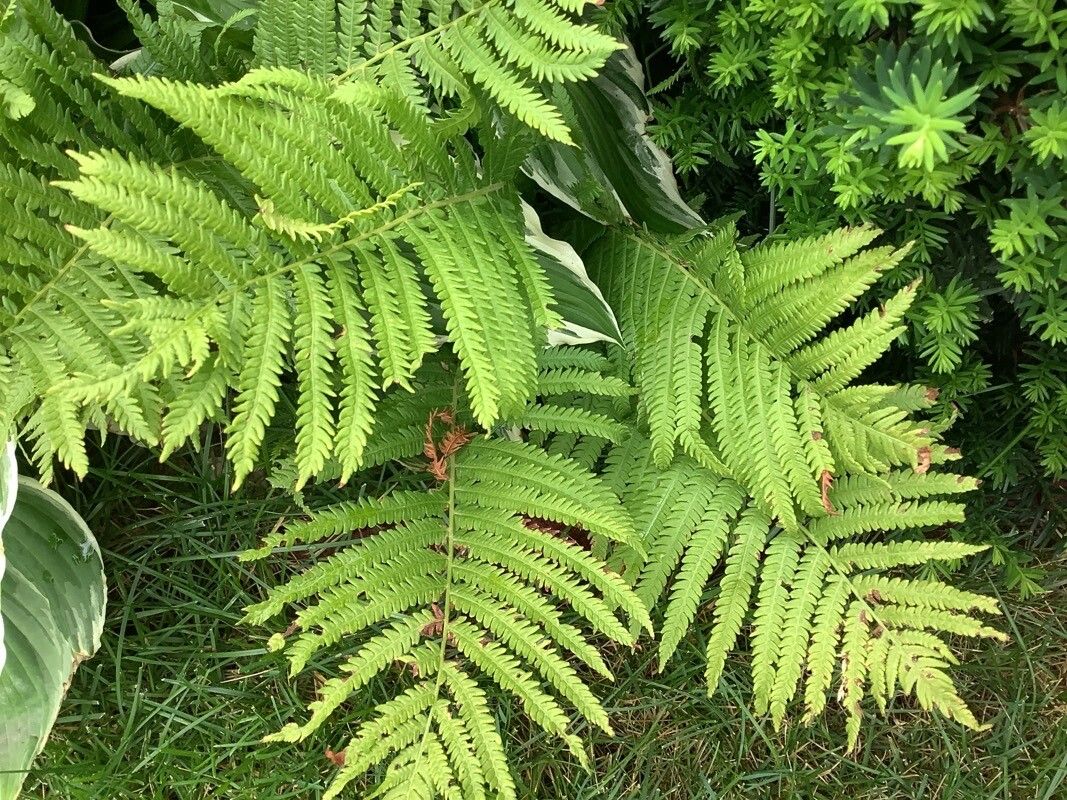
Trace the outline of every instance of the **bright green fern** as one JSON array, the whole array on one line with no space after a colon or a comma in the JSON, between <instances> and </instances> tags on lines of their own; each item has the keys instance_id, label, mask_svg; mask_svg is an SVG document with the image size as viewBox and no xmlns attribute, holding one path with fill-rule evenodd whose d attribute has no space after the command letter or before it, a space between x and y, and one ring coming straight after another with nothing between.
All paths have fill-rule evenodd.
<instances>
[{"instance_id":1,"label":"bright green fern","mask_svg":"<svg viewBox=\"0 0 1067 800\"><path fill-rule=\"evenodd\" d=\"M531 69L538 83L586 77L617 47L613 40L537 2L523 2L512 17L491 1L451 19L451 7L401 8L402 26L389 25L394 9L384 4L368 17L350 7L336 19L333 3L318 4L310 16L302 3L266 4L256 36L259 67L237 80L212 85L164 76L111 78L48 5L34 0L5 15L0 63L19 99L0 123L3 145L0 199L18 221L0 238L0 253L17 268L5 279L4 359L0 366L0 405L5 423L21 425L46 479L54 458L81 475L88 467L82 440L90 428L115 428L170 453L189 439L205 420L226 418L237 484L257 465L265 432L287 401L288 374L296 375L296 459L302 483L335 458L346 477L362 464L378 395L392 384L406 386L424 358L447 338L459 353L476 416L486 426L518 410L530 399L537 348L561 322L543 260L526 240L526 222L512 179L521 162L502 140L475 154L465 134L493 106L476 95L478 76L459 70L451 87L462 87L464 102L432 107L400 78L416 53L445 64L443 37L513 36L515 48L533 48L528 59L494 43L516 70ZM154 71L201 75L167 60L181 49L164 24L142 21L133 20L154 43ZM286 26L297 17L326 25L328 32L294 36ZM328 76L334 56L322 62L319 46L353 61L345 75ZM545 58L577 65L573 70L538 67ZM423 70L436 86L441 75Z\"/></svg>"},{"instance_id":2,"label":"bright green fern","mask_svg":"<svg viewBox=\"0 0 1067 800\"><path fill-rule=\"evenodd\" d=\"M319 690L306 723L290 723L270 739L299 742L323 724L338 707L382 672L391 669L398 696L381 704L345 747L345 762L324 796L332 799L349 783L380 763L389 764L378 790L382 796L474 798L517 796L486 683L515 699L533 722L564 741L581 764L588 760L573 725L577 717L611 733L607 712L571 665L571 659L602 675L612 676L591 633L627 646L635 642L626 620L639 630L652 627L645 607L623 579L564 535L568 529L581 530L638 548L629 515L609 488L575 462L512 438L487 438L466 428L464 408L432 409L417 428L431 482L426 490L397 490L383 496L328 507L268 538L262 548L244 557L264 557L276 548L356 535L346 547L273 590L264 601L247 609L246 622L263 623L294 603L303 605L284 644L294 675L330 646L360 644L340 666L341 676L329 679ZM419 389L429 394L457 390L446 374L433 366ZM401 394L400 412L418 418L426 408L417 395ZM605 423L591 419L584 432L599 432Z\"/></svg>"},{"instance_id":3,"label":"bright green fern","mask_svg":"<svg viewBox=\"0 0 1067 800\"><path fill-rule=\"evenodd\" d=\"M255 40L255 54L258 65L296 67L317 75L340 74L339 81L372 80L397 91L421 107L429 90L439 98L468 99L472 84L486 91L499 106L544 135L562 142L572 141L562 114L548 101L542 85L553 82L578 81L593 77L620 45L615 39L575 19L590 0L435 0L397 3L393 0L315 0L309 4L283 0L263 0Z\"/></svg>"},{"instance_id":4,"label":"bright green fern","mask_svg":"<svg viewBox=\"0 0 1067 800\"><path fill-rule=\"evenodd\" d=\"M898 576L897 567L963 558L984 548L918 537L914 531L963 520L963 505L935 498L974 489L976 480L932 469L957 454L938 443L929 423L911 417L934 400L925 390L853 383L902 331L901 320L915 293L908 286L883 306L845 326L826 328L901 255L890 248L863 249L878 233L863 227L790 244L741 249L730 224L688 245L625 233L608 233L586 256L619 312L640 394L640 417L650 432L610 451L607 475L630 509L648 557L623 551L614 557L632 578L637 593L651 608L667 595L659 646L661 667L669 660L695 618L710 578L718 574L706 667L709 690L713 692L746 621L750 622L754 708L780 726L790 702L802 689L808 720L822 711L839 665L839 695L848 715L849 744L859 736L861 699L869 693L881 709L898 690L970 727L979 727L946 672L954 660L939 634L1001 637L973 614L998 612L995 601L947 585Z\"/></svg>"},{"instance_id":5,"label":"bright green fern","mask_svg":"<svg viewBox=\"0 0 1067 800\"><path fill-rule=\"evenodd\" d=\"M942 498L973 488L974 480L937 470L957 453L939 443L940 429L916 416L933 402L929 390L857 383L901 331L917 287L908 284L882 306L855 319L849 308L904 252L871 245L878 232L865 226L801 241L742 247L731 224L705 226L682 203L662 155L643 138L645 108L631 53L606 61L619 46L572 0L399 3L270 0L224 23L181 24L170 5L150 17L124 2L143 49L109 67L97 61L46 2L27 0L0 11L0 210L10 222L0 234L0 417L7 436L23 441L46 480L57 461L82 476L88 472L87 435L125 434L169 456L220 422L237 485L263 467L274 486L301 491L314 480L361 486L360 495L268 536L256 557L318 541L334 550L247 611L252 623L294 608L293 634L275 634L296 672L343 649L341 673L324 684L306 723L286 726L275 738L300 741L384 670L392 692L354 737L328 797L372 771L381 797L515 797L495 707L513 701L583 761L578 721L611 728L582 671L609 675L603 644L631 645L661 617L660 663L667 662L697 618L709 617L707 675L714 689L734 647L748 633L756 709L779 724L801 694L808 719L821 712L835 683L855 743L866 698L883 707L899 693L976 728L952 680L945 634L999 636L977 617L997 610L989 599L910 575L908 568L969 556L977 549L919 533L962 519L962 504ZM961 282L927 331L935 346L966 340L971 289ZM1055 158L1054 113L1033 146ZM229 35L255 15L252 39ZM1003 232L1003 247L1014 248L1027 232ZM659 231L694 230L659 238L629 220ZM545 191L530 193L520 170ZM715 606L700 615L709 586Z\"/></svg>"},{"instance_id":6,"label":"bright green fern","mask_svg":"<svg viewBox=\"0 0 1067 800\"><path fill-rule=\"evenodd\" d=\"M250 72L242 81L212 89L151 78L113 82L119 92L155 105L198 133L243 174L260 210L250 218L179 168L161 169L108 151L77 157L80 178L60 184L78 198L111 213L107 228L73 230L96 252L160 279L175 295L124 304L125 330L141 332L150 343L134 366L120 365L110 374L76 377L63 395L78 403L101 401L132 388L132 382L189 372L162 425L165 452L173 451L220 403L226 386L238 386L228 445L238 481L250 471L276 406L281 373L289 365L299 376L297 460L304 479L318 472L335 450L348 475L360 465L378 387L405 386L425 355L436 348L425 283L429 282L444 311L445 325L460 354L478 419L487 424L523 402L534 370L534 332L527 319L549 316L546 280L525 242L517 207L476 175L473 165L451 160L446 143L408 115L406 100L373 85L350 85L342 95L325 82L287 69ZM402 130L409 144L402 148L390 135L390 127ZM215 267L206 273L192 266L198 261ZM316 153L309 162L297 153Z\"/></svg>"}]
</instances>

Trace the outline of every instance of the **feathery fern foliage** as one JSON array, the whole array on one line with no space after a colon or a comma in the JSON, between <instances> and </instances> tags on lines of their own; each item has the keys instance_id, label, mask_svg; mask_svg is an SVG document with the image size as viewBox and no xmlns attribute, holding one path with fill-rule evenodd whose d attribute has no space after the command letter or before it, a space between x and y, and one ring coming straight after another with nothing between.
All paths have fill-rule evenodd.
<instances>
[{"instance_id":1,"label":"feathery fern foliage","mask_svg":"<svg viewBox=\"0 0 1067 800\"><path fill-rule=\"evenodd\" d=\"M616 231L605 235L586 256L617 310L630 352L648 439L638 436L608 455L608 477L632 512L648 557L624 551L614 556L650 608L668 593L659 645L662 668L692 624L709 579L723 562L707 648L707 681L712 693L746 620L751 620L750 646L755 708L781 725L789 703L802 688L808 720L823 710L836 666L840 663L839 695L847 713L850 745L860 734L860 701L869 693L881 709L898 690L970 727L979 727L945 670L955 661L939 634L1001 637L973 614L998 612L995 601L936 582L897 576L896 568L968 556L983 548L943 541L925 541L913 531L963 520L963 505L934 497L972 490L976 480L932 469L958 454L939 443L929 423L911 416L934 401L926 390L854 383L898 334L916 287L908 286L882 307L846 326L826 328L902 254L891 248L865 248L878 232L862 227L789 244L740 249L732 223L710 236L683 245Z\"/></svg>"},{"instance_id":2,"label":"feathery fern foliage","mask_svg":"<svg viewBox=\"0 0 1067 800\"><path fill-rule=\"evenodd\" d=\"M468 124L445 115L434 122L390 81L350 78L341 83L284 66L255 69L238 80L212 87L165 77L92 78L96 65L52 10L32 2L9 25L4 64L13 69L31 45L47 55L49 68L22 81L41 107L6 125L4 198L20 221L5 235L4 251L19 268L7 281L9 350L5 365L4 420L30 413L28 429L42 474L49 475L53 456L79 473L87 467L82 442L87 426L115 426L170 453L223 408L229 387L236 387L228 445L238 484L253 468L288 372L297 376L297 465L304 481L335 456L347 477L361 464L377 395L393 383L405 387L425 356L446 336L460 355L477 418L485 426L524 406L533 380L536 349L560 322L542 264L524 238L523 219L510 175L518 165L503 143L479 165L463 135ZM83 100L99 130L82 130L69 119L69 99ZM184 129L157 122L147 108L156 108ZM416 43L427 52L433 37L419 33ZM71 97L44 106L61 88ZM155 133L137 137L133 123ZM66 155L52 141L73 147Z\"/></svg>"},{"instance_id":3,"label":"feathery fern foliage","mask_svg":"<svg viewBox=\"0 0 1067 800\"><path fill-rule=\"evenodd\" d=\"M153 289L124 265L98 259L65 226L94 227L103 214L71 197L51 181L75 177L76 165L62 152L66 148L90 149L100 140L138 157L181 157L184 149L142 104L112 94L91 75L101 65L47 2L5 3L0 14L0 85L9 101L0 117L0 211L7 221L0 232L0 258L4 263L0 317L4 351L0 363L0 424L9 438L23 425L25 439L35 442L36 463L45 481L51 475L53 455L80 473L88 466L81 442L87 423L104 428L109 417L124 429L148 435L161 400L151 387L139 386L133 399L116 397L83 413L52 390L74 371L131 360L140 344L135 334L114 334L121 318L109 304L151 295Z\"/></svg>"},{"instance_id":4,"label":"feathery fern foliage","mask_svg":"<svg viewBox=\"0 0 1067 800\"><path fill-rule=\"evenodd\" d=\"M1062 265L1067 261L1064 161L1067 156L1067 46L1067 9L1058 0L952 1L940 0L707 0L627 0L612 5L613 15L631 17L630 28L648 53L670 50L671 56L644 59L659 99L653 134L716 212L745 209L747 229L788 237L828 231L839 225L874 222L896 241L917 244L877 293L881 298L918 276L925 278L896 360L942 390L941 414L959 404L970 458L1003 484L1043 471L1052 478L1067 474L1067 393L1064 389L1067 293Z\"/></svg>"},{"instance_id":5,"label":"feathery fern foliage","mask_svg":"<svg viewBox=\"0 0 1067 800\"><path fill-rule=\"evenodd\" d=\"M500 108L505 109L531 128L561 142L571 142L568 126L559 110L547 99L544 84L592 78L620 44L613 38L574 18L591 0L436 0L398 3L393 0L316 0L308 4L285 0L263 0L255 40L256 61L259 65L296 67L318 76L340 72L340 79L370 80L401 94L420 107L430 98L467 100L472 86L486 92Z\"/></svg>"},{"instance_id":6,"label":"feathery fern foliage","mask_svg":"<svg viewBox=\"0 0 1067 800\"><path fill-rule=\"evenodd\" d=\"M294 674L339 641L361 643L320 690L305 724L288 724L271 739L299 742L325 722L340 705L383 670L407 669L410 680L397 675L398 696L381 704L345 747L345 762L324 797L333 798L351 781L383 762L388 764L378 790L382 796L476 798L517 796L485 683L493 684L549 734L561 737L578 760L586 764L585 751L572 726L578 717L610 733L608 715L570 662L609 677L611 673L590 634L630 646L635 638L630 629L652 628L646 608L624 580L563 534L573 528L637 547L629 515L611 490L581 465L518 440L473 433L466 409L453 406L426 411L424 395L457 394L454 377L430 364L415 395L397 393L400 414L423 419L415 444L423 449L432 483L425 491L407 490L328 507L270 537L246 558L263 557L275 548L317 542L344 535L360 537L271 592L265 600L247 610L247 622L262 623L292 604L302 603L288 642L279 634L273 642L285 646ZM546 402L518 415L526 425L552 417L577 420ZM574 384L597 391L602 377L571 369ZM579 429L599 433L603 427L590 418Z\"/></svg>"},{"instance_id":7,"label":"feathery fern foliage","mask_svg":"<svg viewBox=\"0 0 1067 800\"><path fill-rule=\"evenodd\" d=\"M135 364L76 379L62 393L74 403L98 402L129 390L133 383L189 372L163 421L162 439L169 453L218 408L227 386L238 387L228 447L240 481L251 469L276 406L280 376L288 366L299 383L297 461L304 479L318 472L335 451L347 475L360 465L378 387L405 386L425 355L437 347L426 285L443 310L445 328L460 354L478 421L489 424L523 403L534 371L536 319L544 326L552 319L546 278L525 241L518 205L478 175L467 151L454 150L410 113L404 98L369 84L348 84L342 94L324 81L284 68L254 71L238 82L211 88L146 77L112 82L119 92L159 107L205 139L249 181L246 200L259 206L250 217L178 168L162 169L106 151L78 157L80 177L60 184L78 198L108 211L113 221L106 227L73 230L93 251L160 279L174 294L126 303L124 330L141 332L150 342ZM401 130L403 147L389 130Z\"/></svg>"}]
</instances>

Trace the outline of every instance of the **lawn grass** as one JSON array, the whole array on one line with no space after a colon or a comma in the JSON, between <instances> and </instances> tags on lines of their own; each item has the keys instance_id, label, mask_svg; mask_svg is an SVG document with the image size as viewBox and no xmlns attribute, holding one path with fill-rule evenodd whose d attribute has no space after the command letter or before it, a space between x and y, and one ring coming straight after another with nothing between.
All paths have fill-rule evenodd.
<instances>
[{"instance_id":1,"label":"lawn grass","mask_svg":"<svg viewBox=\"0 0 1067 800\"><path fill-rule=\"evenodd\" d=\"M163 468L145 450L113 443L96 452L92 476L81 484L58 487L86 517L101 540L110 589L110 606L102 649L78 671L50 742L27 783L26 796L102 800L125 798L317 798L333 768L324 750L343 746L345 734L384 691L380 684L365 695L366 707L355 707L302 745L258 744L261 736L300 716L321 675L314 668L290 681L280 656L265 652L266 632L238 627L241 609L297 564L294 560L240 565L233 556L284 517L301 513L294 499L261 486L231 498L216 442L208 441L199 453L185 453ZM744 658L737 656L715 698L705 695L700 637L692 636L662 675L655 675L653 649L617 655L617 682L597 687L617 729L615 738L590 733L594 770L585 774L564 751L504 710L523 800L687 800L723 798L867 799L920 798L1054 800L1067 797L1067 569L1062 553L1062 517L999 503L981 521L1007 540L1016 535L1039 545L1046 592L1023 601L1004 592L1000 567L979 560L966 574L972 588L1004 595L1009 643L974 647L960 668L964 695L991 730L975 734L902 705L867 721L858 753L842 753L843 721L832 714L810 728L790 723L779 733L748 711Z\"/></svg>"}]
</instances>

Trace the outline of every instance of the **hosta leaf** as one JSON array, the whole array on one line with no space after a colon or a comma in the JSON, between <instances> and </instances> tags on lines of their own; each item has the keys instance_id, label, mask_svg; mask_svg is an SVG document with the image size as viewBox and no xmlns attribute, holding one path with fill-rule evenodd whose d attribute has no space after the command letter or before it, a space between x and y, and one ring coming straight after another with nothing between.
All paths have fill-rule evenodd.
<instances>
[{"instance_id":1,"label":"hosta leaf","mask_svg":"<svg viewBox=\"0 0 1067 800\"><path fill-rule=\"evenodd\" d=\"M552 237L545 233L535 210L523 202L523 213L525 224L525 236L545 274L552 291L556 310L562 319L562 328L549 332L549 343L553 345L569 344L574 345L601 341L618 342L621 336L615 316L599 288L589 277L582 259L569 243Z\"/></svg>"},{"instance_id":2,"label":"hosta leaf","mask_svg":"<svg viewBox=\"0 0 1067 800\"><path fill-rule=\"evenodd\" d=\"M44 745L74 671L98 649L103 624L105 604L105 583L98 544L82 519L60 496L30 479L17 476L13 445L9 445L0 468L0 521L3 525L0 555L0 613L4 641L0 647L0 800L16 799L32 761Z\"/></svg>"},{"instance_id":3,"label":"hosta leaf","mask_svg":"<svg viewBox=\"0 0 1067 800\"><path fill-rule=\"evenodd\" d=\"M681 198L669 158L645 133L649 112L643 93L641 68L631 48L613 54L597 77L591 80L560 85L555 93L558 106L574 115L568 123L578 148L543 139L524 163L524 171L548 192L589 217L605 223L636 221L658 232L675 233L702 225L702 220Z\"/></svg>"}]
</instances>

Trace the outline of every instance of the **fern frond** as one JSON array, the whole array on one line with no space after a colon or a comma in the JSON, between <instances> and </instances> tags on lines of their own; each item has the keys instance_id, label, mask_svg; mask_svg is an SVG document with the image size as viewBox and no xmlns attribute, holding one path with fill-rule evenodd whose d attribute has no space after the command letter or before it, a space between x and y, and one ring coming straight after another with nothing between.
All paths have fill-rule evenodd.
<instances>
[{"instance_id":1,"label":"fern frond","mask_svg":"<svg viewBox=\"0 0 1067 800\"><path fill-rule=\"evenodd\" d=\"M878 543L854 543L838 546L831 550L830 554L834 561L844 569L853 568L859 570L877 569L884 570L901 566L924 564L937 560L955 560L965 558L987 549L986 547L951 541L925 541L907 540L905 541Z\"/></svg>"},{"instance_id":2,"label":"fern frond","mask_svg":"<svg viewBox=\"0 0 1067 800\"><path fill-rule=\"evenodd\" d=\"M839 698L847 716L846 729L848 750L854 749L858 741L862 716L861 703L865 695L867 671L869 661L870 627L866 610L862 601L853 601L849 605L844 616L841 638L842 645L840 687Z\"/></svg>"},{"instance_id":3,"label":"fern frond","mask_svg":"<svg viewBox=\"0 0 1067 800\"><path fill-rule=\"evenodd\" d=\"M543 396L557 396L577 393L607 397L627 397L634 393L632 387L623 380L613 375L602 375L596 372L570 367L555 368L547 367L539 372L537 380L538 393Z\"/></svg>"},{"instance_id":4,"label":"fern frond","mask_svg":"<svg viewBox=\"0 0 1067 800\"><path fill-rule=\"evenodd\" d=\"M540 404L529 407L510 421L515 424L527 429L550 433L570 433L596 437L609 441L619 441L627 435L627 428L607 415L578 408Z\"/></svg>"},{"instance_id":5,"label":"fern frond","mask_svg":"<svg viewBox=\"0 0 1067 800\"><path fill-rule=\"evenodd\" d=\"M888 503L846 508L836 515L823 517L812 522L808 529L811 536L818 542L822 543L863 533L881 530L904 530L915 527L931 526L951 522L962 522L964 518L964 508L962 504L943 501L905 501L898 503Z\"/></svg>"},{"instance_id":6,"label":"fern frond","mask_svg":"<svg viewBox=\"0 0 1067 800\"><path fill-rule=\"evenodd\" d=\"M294 272L294 287L296 314L294 322L295 367L300 379L297 411L296 462L302 477L307 479L321 470L331 452L336 434L333 410L334 391L331 380L331 361L333 353L333 340L330 335L333 313L324 281L318 270L310 265L303 265Z\"/></svg>"},{"instance_id":7,"label":"fern frond","mask_svg":"<svg viewBox=\"0 0 1067 800\"><path fill-rule=\"evenodd\" d=\"M224 385L238 388L227 446L238 485L259 462L266 430L276 416L290 370L295 378L295 485L329 472L344 480L369 460L406 452L415 436L392 445L388 436L368 454L378 393L394 384L413 391L412 378L426 357L441 346L430 304L440 304L445 328L467 378L465 389L480 424L488 428L525 408L535 387L537 342L529 319L554 320L541 266L530 258L518 205L498 195L503 187L478 179L472 166L450 171L445 192L436 165L450 163L449 144L427 132L426 125L380 86L357 84L370 105L355 107L326 80L282 68L254 71L238 81L211 87L159 78L107 79L120 95L149 103L201 136L236 172L225 197L195 173L110 151L74 154L80 174L56 184L113 219L107 225L71 228L89 251L166 285L166 314L159 298L116 303L103 341L117 328L138 334L115 359L78 354L78 364L59 358L51 377L76 415L93 403L116 409L125 429L146 439L160 424L131 406L129 396L146 382L174 403L164 411L168 454L206 419L225 415ZM52 416L37 427L43 460L75 432ZM388 134L393 125L415 146L403 147Z\"/></svg>"},{"instance_id":8,"label":"fern frond","mask_svg":"<svg viewBox=\"0 0 1067 800\"><path fill-rule=\"evenodd\" d=\"M734 541L727 554L725 572L721 581L714 611L714 629L707 646L705 673L709 693L714 693L724 668L727 656L734 646L749 608L749 599L755 584L760 555L767 541L769 521L765 514L751 507L741 515L734 533Z\"/></svg>"},{"instance_id":9,"label":"fern frond","mask_svg":"<svg viewBox=\"0 0 1067 800\"><path fill-rule=\"evenodd\" d=\"M783 652L790 653L796 650L786 651L783 641L787 606L799 563L801 544L799 537L787 534L776 536L766 549L760 572L759 585L753 613L752 659L753 705L757 713L766 713L770 707L772 690L776 683L775 667L779 664Z\"/></svg>"},{"instance_id":10,"label":"fern frond","mask_svg":"<svg viewBox=\"0 0 1067 800\"><path fill-rule=\"evenodd\" d=\"M335 457L339 464L339 477L342 485L362 462L367 442L373 427L373 412L377 398L373 357L369 329L365 315L365 307L356 289L352 276L339 264L331 263L327 278L331 302L339 332L334 346L340 370L341 389L339 393L336 438L333 449Z\"/></svg>"},{"instance_id":11,"label":"fern frond","mask_svg":"<svg viewBox=\"0 0 1067 800\"><path fill-rule=\"evenodd\" d=\"M290 335L289 324L290 320L286 299L287 281L269 276L255 294L250 311L251 325L238 385L238 392L234 416L229 429L228 451L235 468L234 482L237 486L254 467L255 458L278 399L278 391L285 353L284 349Z\"/></svg>"},{"instance_id":12,"label":"fern frond","mask_svg":"<svg viewBox=\"0 0 1067 800\"><path fill-rule=\"evenodd\" d=\"M575 18L585 4L543 0L526 0L517 6L497 0L440 3L340 0L317 0L309 10L291 0L273 0L262 12L254 47L261 67L290 67L323 76L337 69L341 80L374 80L402 94L415 106L429 106L432 100L456 96L469 97L475 87L488 93L499 105L539 132L563 142L570 142L570 134L559 111L546 99L543 84L584 80L596 74L620 43Z\"/></svg>"},{"instance_id":13,"label":"fern frond","mask_svg":"<svg viewBox=\"0 0 1067 800\"><path fill-rule=\"evenodd\" d=\"M744 268L746 301L750 303L759 303L773 297L790 286L819 276L853 256L874 241L882 232L870 225L854 228L842 228L823 237L814 237L790 242L770 243L740 254L740 260Z\"/></svg>"},{"instance_id":14,"label":"fern frond","mask_svg":"<svg viewBox=\"0 0 1067 800\"><path fill-rule=\"evenodd\" d=\"M730 521L741 508L742 493L732 481L723 481L716 488L716 494L692 536L684 556L666 608L660 639L659 666L661 672L691 625L709 576L717 566L727 541Z\"/></svg>"},{"instance_id":15,"label":"fern frond","mask_svg":"<svg viewBox=\"0 0 1067 800\"><path fill-rule=\"evenodd\" d=\"M481 674L519 702L528 717L584 759L584 751L572 730L578 716L610 733L611 726L603 706L572 666L569 656L611 675L582 627L625 644L632 641L618 611L639 627L651 626L645 606L621 578L579 547L530 523L533 508L565 509L566 523L626 542L635 542L631 521L615 496L595 478L566 460L520 442L470 438L454 426L439 441L427 440L431 466L442 485L428 492L402 491L328 508L276 535L245 557L260 557L277 547L347 534L361 536L342 550L272 591L266 600L246 609L248 621L263 622L289 603L311 600L296 617L296 636L284 645L294 671L302 670L311 657L344 640L356 649L341 666L341 675L324 683L305 723L291 723L269 738L300 742L323 724L346 699L395 662L409 662L417 681L412 688L378 707L375 718L365 723L348 744L345 763L327 792L331 796L374 765L389 761L378 790L387 796L395 789L431 797L515 796L500 737L487 699L470 675Z\"/></svg>"},{"instance_id":16,"label":"fern frond","mask_svg":"<svg viewBox=\"0 0 1067 800\"><path fill-rule=\"evenodd\" d=\"M705 588L726 551L708 637L707 678L713 692L746 621L750 622L754 708L780 727L795 696L802 690L809 720L824 709L836 663L844 663L840 700L848 713L847 732L853 743L865 695L880 706L906 683L867 673L871 664L904 660L903 634L995 636L975 615L997 612L994 601L938 581L920 581L891 574L896 568L964 557L982 549L938 540L870 541L869 536L931 528L963 520L963 505L938 498L974 489L975 480L933 469L953 455L936 440L929 424L912 416L931 403L926 389L852 383L897 337L916 288L909 285L882 307L849 326L827 330L832 321L904 253L886 248L862 249L878 235L874 228L847 230L798 242L741 248L731 225L693 242L612 231L586 251L586 263L617 309L638 390L639 425L648 426L650 443L644 448L623 441L610 452L607 471L647 539L648 560L622 550L614 556L649 605L669 589L660 650L661 669L691 624ZM692 511L725 486L733 487L738 502L702 529ZM945 709L964 725L974 721L937 678L920 706ZM738 521L732 518L740 505L748 505Z\"/></svg>"},{"instance_id":17,"label":"fern frond","mask_svg":"<svg viewBox=\"0 0 1067 800\"><path fill-rule=\"evenodd\" d=\"M791 587L783 617L773 684L770 693L769 706L775 728L779 728L785 716L788 704L795 694L804 671L804 657L808 652L814 633L815 616L824 592L828 590L827 579L831 564L826 552L817 548L806 550L790 583Z\"/></svg>"}]
</instances>

